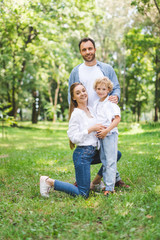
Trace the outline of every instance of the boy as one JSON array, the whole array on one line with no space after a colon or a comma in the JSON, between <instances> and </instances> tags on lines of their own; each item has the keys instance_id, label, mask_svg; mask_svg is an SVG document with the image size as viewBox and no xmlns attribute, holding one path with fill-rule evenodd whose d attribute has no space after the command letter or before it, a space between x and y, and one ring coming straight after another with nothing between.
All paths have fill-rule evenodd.
<instances>
[{"instance_id":1,"label":"boy","mask_svg":"<svg viewBox=\"0 0 160 240\"><path fill-rule=\"evenodd\" d=\"M114 192L115 181L116 177L117 161L117 154L118 136L118 132L117 125L119 124L120 120L120 109L117 104L113 103L108 100L109 96L108 94L112 91L113 87L113 86L112 82L107 78L109 77L104 77L97 79L94 84L94 88L96 92L100 99L95 103L94 107L94 111L97 118L98 123L100 123L106 127L106 128L101 130L97 132L97 136L100 140L100 158L103 165L103 179L106 186L105 188L104 195L108 197L109 194Z\"/></svg>"}]
</instances>

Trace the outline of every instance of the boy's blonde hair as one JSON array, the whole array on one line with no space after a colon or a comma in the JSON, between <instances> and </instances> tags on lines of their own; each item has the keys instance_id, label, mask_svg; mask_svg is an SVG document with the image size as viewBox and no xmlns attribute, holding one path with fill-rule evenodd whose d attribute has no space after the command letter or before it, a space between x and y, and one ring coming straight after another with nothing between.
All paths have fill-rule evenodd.
<instances>
[{"instance_id":1,"label":"boy's blonde hair","mask_svg":"<svg viewBox=\"0 0 160 240\"><path fill-rule=\"evenodd\" d=\"M94 90L96 90L98 84L105 84L106 88L110 89L109 90L110 93L113 89L113 84L109 78L107 77L102 77L97 79L96 79L93 86Z\"/></svg>"}]
</instances>

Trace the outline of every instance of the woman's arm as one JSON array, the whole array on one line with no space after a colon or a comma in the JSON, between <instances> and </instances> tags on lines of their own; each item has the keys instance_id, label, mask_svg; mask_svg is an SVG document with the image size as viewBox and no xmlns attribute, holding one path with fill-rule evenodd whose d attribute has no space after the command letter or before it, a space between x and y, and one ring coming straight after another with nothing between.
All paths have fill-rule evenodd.
<instances>
[{"instance_id":1,"label":"woman's arm","mask_svg":"<svg viewBox=\"0 0 160 240\"><path fill-rule=\"evenodd\" d=\"M69 123L69 127L67 132L68 136L72 143L77 144L84 141L86 137L88 134L88 129L86 128L83 129L83 131L80 131L80 119L82 122L82 119L74 114L72 113L71 119L70 119Z\"/></svg>"},{"instance_id":2,"label":"woman's arm","mask_svg":"<svg viewBox=\"0 0 160 240\"><path fill-rule=\"evenodd\" d=\"M96 124L94 125L88 129L88 134L92 132L96 132L101 130L105 128L102 124Z\"/></svg>"},{"instance_id":3,"label":"woman's arm","mask_svg":"<svg viewBox=\"0 0 160 240\"><path fill-rule=\"evenodd\" d=\"M84 142L88 135L89 134L92 132L100 131L100 128L101 130L103 126L100 124L96 124L89 128L88 129L84 123L84 127L82 130L81 123L85 121L86 120L82 118L82 116L76 113L72 113L71 120L70 118L69 124L69 128L67 132L68 136L72 143L77 144Z\"/></svg>"}]
</instances>

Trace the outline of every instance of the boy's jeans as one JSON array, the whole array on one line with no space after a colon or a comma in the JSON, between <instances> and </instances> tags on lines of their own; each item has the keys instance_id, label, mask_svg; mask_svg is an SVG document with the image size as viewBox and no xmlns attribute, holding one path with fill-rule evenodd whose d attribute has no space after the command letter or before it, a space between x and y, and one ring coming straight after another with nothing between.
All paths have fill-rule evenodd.
<instances>
[{"instance_id":1,"label":"boy's jeans","mask_svg":"<svg viewBox=\"0 0 160 240\"><path fill-rule=\"evenodd\" d=\"M100 152L100 157L103 167L103 180L106 186L106 188L105 190L109 191L113 191L114 189L116 176L117 166L117 150L118 138L118 134L115 132L110 135L106 136L104 139L100 139L100 145L101 143Z\"/></svg>"}]
</instances>

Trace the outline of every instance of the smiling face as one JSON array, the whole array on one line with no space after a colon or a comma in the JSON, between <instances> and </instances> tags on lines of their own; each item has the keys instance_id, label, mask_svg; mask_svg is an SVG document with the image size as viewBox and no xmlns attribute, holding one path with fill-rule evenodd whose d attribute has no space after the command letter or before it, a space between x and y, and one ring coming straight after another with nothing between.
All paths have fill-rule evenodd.
<instances>
[{"instance_id":1,"label":"smiling face","mask_svg":"<svg viewBox=\"0 0 160 240\"><path fill-rule=\"evenodd\" d=\"M102 83L101 83L97 84L97 85L95 90L100 99L100 101L104 101L106 97L107 97L109 92L110 92L108 86L107 88L106 84Z\"/></svg>"},{"instance_id":2,"label":"smiling face","mask_svg":"<svg viewBox=\"0 0 160 240\"><path fill-rule=\"evenodd\" d=\"M78 105L82 103L87 103L88 97L88 95L84 86L82 85L78 85L74 88L73 93L73 100L74 100L76 101Z\"/></svg>"},{"instance_id":3,"label":"smiling face","mask_svg":"<svg viewBox=\"0 0 160 240\"><path fill-rule=\"evenodd\" d=\"M80 52L83 58L86 62L91 62L95 60L95 55L96 49L91 41L86 41L88 42L82 42L80 46Z\"/></svg>"}]
</instances>

